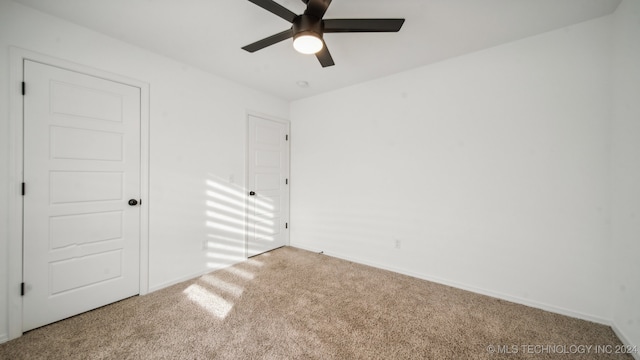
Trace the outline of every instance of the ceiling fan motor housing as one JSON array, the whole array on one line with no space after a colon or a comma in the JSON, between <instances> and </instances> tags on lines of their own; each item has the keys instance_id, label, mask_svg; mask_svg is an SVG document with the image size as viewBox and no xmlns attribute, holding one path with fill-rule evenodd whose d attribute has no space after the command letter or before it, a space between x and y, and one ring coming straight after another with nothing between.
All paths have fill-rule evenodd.
<instances>
[{"instance_id":1,"label":"ceiling fan motor housing","mask_svg":"<svg viewBox=\"0 0 640 360\"><path fill-rule=\"evenodd\" d=\"M292 28L293 32L294 39L299 36L306 35L311 35L321 39L323 38L323 23L320 19L310 15L299 15L294 19Z\"/></svg>"},{"instance_id":2,"label":"ceiling fan motor housing","mask_svg":"<svg viewBox=\"0 0 640 360\"><path fill-rule=\"evenodd\" d=\"M251 2L292 24L291 28L245 46L241 48L251 53L293 37L293 47L302 54L314 54L324 68L335 65L332 57L323 39L324 32L333 33L376 32L398 32L406 19L323 19L326 12L332 0L302 0L307 6L305 12L299 16L273 0L248 0Z\"/></svg>"}]
</instances>

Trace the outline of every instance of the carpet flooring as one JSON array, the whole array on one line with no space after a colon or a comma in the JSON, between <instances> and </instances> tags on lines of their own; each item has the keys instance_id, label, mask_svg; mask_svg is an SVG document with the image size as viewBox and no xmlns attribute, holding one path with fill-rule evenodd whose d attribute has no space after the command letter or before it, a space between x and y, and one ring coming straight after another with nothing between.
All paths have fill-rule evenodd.
<instances>
[{"instance_id":1,"label":"carpet flooring","mask_svg":"<svg viewBox=\"0 0 640 360\"><path fill-rule=\"evenodd\" d=\"M0 345L0 359L357 359L633 359L630 355L612 353L621 343L609 327L552 313L394 273L290 247L284 247L238 264L143 296L137 296L28 332L19 338Z\"/></svg>"}]
</instances>

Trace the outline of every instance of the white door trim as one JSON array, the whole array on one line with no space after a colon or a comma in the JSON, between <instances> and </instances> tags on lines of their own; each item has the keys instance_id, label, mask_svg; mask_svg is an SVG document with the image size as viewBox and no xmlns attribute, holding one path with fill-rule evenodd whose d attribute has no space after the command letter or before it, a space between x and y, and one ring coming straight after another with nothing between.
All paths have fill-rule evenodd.
<instances>
[{"instance_id":1,"label":"white door trim","mask_svg":"<svg viewBox=\"0 0 640 360\"><path fill-rule=\"evenodd\" d=\"M249 151L249 122L251 116L284 124L287 129L287 133L289 138L287 143L289 156L289 165L287 171L287 177L289 180L289 184L291 184L291 180L290 176L291 170L291 148L290 144L291 138L291 128L289 120L268 115L259 112L251 111L246 111L245 130L245 166L244 183L243 187L245 191L245 248L244 250L246 259L248 257L249 249L249 202L248 191L249 161L248 157ZM287 216L287 222L289 222L291 210L290 205L290 187L288 187L289 192L286 218ZM290 245L290 236L287 236L285 245Z\"/></svg>"},{"instance_id":2,"label":"white door trim","mask_svg":"<svg viewBox=\"0 0 640 360\"><path fill-rule=\"evenodd\" d=\"M23 208L21 190L24 157L23 150L23 100L21 90L24 67L24 60L30 60L136 87L141 90L141 136L140 140L141 148L141 197L143 204L140 209L141 214L140 223L140 295L148 294L149 282L149 273L148 268L149 254L149 111L150 87L148 83L38 53L15 47L10 47L10 83L9 162L9 204L8 285L8 313L9 339L13 339L21 336L23 331L21 285L22 281L23 263L22 243L23 239Z\"/></svg>"}]
</instances>

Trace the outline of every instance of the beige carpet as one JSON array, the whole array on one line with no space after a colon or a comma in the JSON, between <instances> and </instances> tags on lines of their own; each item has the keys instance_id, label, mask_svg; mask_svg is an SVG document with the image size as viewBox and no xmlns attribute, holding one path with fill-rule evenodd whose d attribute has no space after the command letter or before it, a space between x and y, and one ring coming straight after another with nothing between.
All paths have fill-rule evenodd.
<instances>
[{"instance_id":1,"label":"beige carpet","mask_svg":"<svg viewBox=\"0 0 640 360\"><path fill-rule=\"evenodd\" d=\"M609 327L571 318L385 271L289 247L264 254L232 267L140 297L135 297L26 333L23 337L0 345L0 359L364 359L631 359L630 355L610 354L607 347L621 344ZM509 354L492 354L491 350L509 350ZM597 354L596 345L602 346Z\"/></svg>"}]
</instances>

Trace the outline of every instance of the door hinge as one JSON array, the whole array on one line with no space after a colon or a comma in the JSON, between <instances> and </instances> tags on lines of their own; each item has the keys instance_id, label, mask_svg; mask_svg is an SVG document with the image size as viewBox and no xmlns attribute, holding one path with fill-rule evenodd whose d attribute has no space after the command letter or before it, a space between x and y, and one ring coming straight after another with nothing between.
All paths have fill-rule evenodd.
<instances>
[{"instance_id":1,"label":"door hinge","mask_svg":"<svg viewBox=\"0 0 640 360\"><path fill-rule=\"evenodd\" d=\"M285 223L285 228L288 229L288 223Z\"/></svg>"},{"instance_id":2,"label":"door hinge","mask_svg":"<svg viewBox=\"0 0 640 360\"><path fill-rule=\"evenodd\" d=\"M23 281L21 284L21 296L24 296L25 294L25 284Z\"/></svg>"},{"instance_id":3,"label":"door hinge","mask_svg":"<svg viewBox=\"0 0 640 360\"><path fill-rule=\"evenodd\" d=\"M26 184L23 182L22 181L21 188L21 194L23 197L26 193Z\"/></svg>"},{"instance_id":4,"label":"door hinge","mask_svg":"<svg viewBox=\"0 0 640 360\"><path fill-rule=\"evenodd\" d=\"M285 179L285 184L288 185L288 179L289 178Z\"/></svg>"},{"instance_id":5,"label":"door hinge","mask_svg":"<svg viewBox=\"0 0 640 360\"><path fill-rule=\"evenodd\" d=\"M22 95L25 95L26 93L26 83L23 81L21 85L21 91Z\"/></svg>"},{"instance_id":6,"label":"door hinge","mask_svg":"<svg viewBox=\"0 0 640 360\"><path fill-rule=\"evenodd\" d=\"M289 136L287 133L285 136L285 140L288 141L289 137Z\"/></svg>"},{"instance_id":7,"label":"door hinge","mask_svg":"<svg viewBox=\"0 0 640 360\"><path fill-rule=\"evenodd\" d=\"M142 205L142 199L139 200L139 205Z\"/></svg>"}]
</instances>

